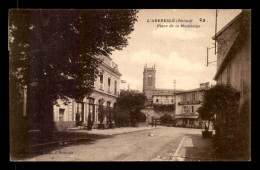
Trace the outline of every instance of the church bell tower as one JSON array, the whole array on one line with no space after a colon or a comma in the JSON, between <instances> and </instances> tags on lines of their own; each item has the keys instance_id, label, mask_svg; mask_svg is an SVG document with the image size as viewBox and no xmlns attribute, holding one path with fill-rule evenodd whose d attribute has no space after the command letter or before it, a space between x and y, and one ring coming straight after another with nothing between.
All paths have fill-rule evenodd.
<instances>
[{"instance_id":1,"label":"church bell tower","mask_svg":"<svg viewBox=\"0 0 260 170\"><path fill-rule=\"evenodd\" d=\"M147 67L147 63L144 67L143 76L143 92L150 101L152 99L153 91L155 88L155 78L156 80L155 76L156 70L155 71L155 66L154 64L151 68Z\"/></svg>"}]
</instances>

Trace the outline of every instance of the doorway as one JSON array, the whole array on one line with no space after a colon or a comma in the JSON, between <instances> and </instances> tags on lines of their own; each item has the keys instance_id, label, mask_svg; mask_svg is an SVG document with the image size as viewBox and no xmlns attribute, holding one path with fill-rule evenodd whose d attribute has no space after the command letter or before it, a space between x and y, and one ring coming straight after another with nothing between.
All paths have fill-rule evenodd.
<instances>
[{"instance_id":1,"label":"doorway","mask_svg":"<svg viewBox=\"0 0 260 170\"><path fill-rule=\"evenodd\" d=\"M59 112L59 122L63 122L65 109L61 109L60 107Z\"/></svg>"},{"instance_id":2,"label":"doorway","mask_svg":"<svg viewBox=\"0 0 260 170\"><path fill-rule=\"evenodd\" d=\"M84 104L82 103L76 103L76 126L81 126L84 119Z\"/></svg>"},{"instance_id":3,"label":"doorway","mask_svg":"<svg viewBox=\"0 0 260 170\"><path fill-rule=\"evenodd\" d=\"M89 116L91 122L93 123L95 120L95 110L94 99L93 98L89 98L89 114L90 118Z\"/></svg>"}]
</instances>

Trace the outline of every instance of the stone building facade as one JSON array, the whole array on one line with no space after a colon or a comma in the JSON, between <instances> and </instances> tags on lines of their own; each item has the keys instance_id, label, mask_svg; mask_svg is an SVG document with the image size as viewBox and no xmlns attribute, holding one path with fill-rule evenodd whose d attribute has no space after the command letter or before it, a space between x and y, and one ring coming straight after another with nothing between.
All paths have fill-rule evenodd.
<instances>
[{"instance_id":1,"label":"stone building facade","mask_svg":"<svg viewBox=\"0 0 260 170\"><path fill-rule=\"evenodd\" d=\"M174 97L174 95L170 94L165 95L161 94L154 94L153 97L153 104L160 104L164 105L175 104Z\"/></svg>"},{"instance_id":2,"label":"stone building facade","mask_svg":"<svg viewBox=\"0 0 260 170\"><path fill-rule=\"evenodd\" d=\"M151 67L147 67L147 65L145 65L143 73L143 93L144 93L148 100L148 104L173 104L175 103L174 98L174 93L176 93L181 91L183 90L166 89L156 88L156 74L155 65Z\"/></svg>"},{"instance_id":3,"label":"stone building facade","mask_svg":"<svg viewBox=\"0 0 260 170\"><path fill-rule=\"evenodd\" d=\"M146 108L142 111L146 114L147 118L147 120L150 124L152 121L152 119L158 119L165 114L168 114L173 116L174 118L174 111L166 112L159 112L154 111L153 106L154 105L174 105L175 103L175 99L174 94L178 92L179 92L183 91L181 90L168 89L156 88L156 73L155 64L151 67L147 67L147 65L144 66L143 77L143 92L145 96L146 96L148 100L146 104Z\"/></svg>"},{"instance_id":4,"label":"stone building facade","mask_svg":"<svg viewBox=\"0 0 260 170\"><path fill-rule=\"evenodd\" d=\"M58 101L58 105L54 105L54 122L56 130L65 130L69 128L80 126L83 124L87 124L89 118L93 123L93 128L96 128L100 121L98 115L98 109L101 105L107 107L113 107L116 105L116 101L120 91L120 80L121 74L118 69L118 66L114 63L110 57L102 56L98 56L103 60L102 64L98 68L100 73L99 76L94 83L95 88L93 93L89 96L84 99L82 103L77 103L75 100L71 99L69 105L64 105L61 100ZM105 116L104 122L106 125L107 120Z\"/></svg>"},{"instance_id":5,"label":"stone building facade","mask_svg":"<svg viewBox=\"0 0 260 170\"><path fill-rule=\"evenodd\" d=\"M240 104L241 108L245 102L251 103L251 24L248 18L248 12L243 10L240 14L231 21L212 38L217 41L218 46L217 51L218 51L217 58L217 72L214 78L217 82L217 84L229 84L236 89L241 92Z\"/></svg>"},{"instance_id":6,"label":"stone building facade","mask_svg":"<svg viewBox=\"0 0 260 170\"><path fill-rule=\"evenodd\" d=\"M218 48L217 49L218 52L217 57L217 71L214 78L217 82L217 84L230 84L234 88L240 92L239 107L238 113L236 116L241 124L239 125L240 129L240 136L239 138L241 150L247 148L246 154L250 155L251 126L251 10L243 10L240 14L231 21L212 38L217 41ZM217 129L217 134L221 135L226 130L222 127L220 125ZM217 120L223 120L221 115L217 114L216 117ZM246 159L249 160L250 156Z\"/></svg>"},{"instance_id":7,"label":"stone building facade","mask_svg":"<svg viewBox=\"0 0 260 170\"><path fill-rule=\"evenodd\" d=\"M201 83L199 88L176 93L176 110L175 114L176 126L188 127L199 128L197 127L202 127L202 123L199 118L199 113L197 112L198 108L202 105L203 100L202 95L205 90L209 88L209 84L208 82L206 83Z\"/></svg>"}]
</instances>

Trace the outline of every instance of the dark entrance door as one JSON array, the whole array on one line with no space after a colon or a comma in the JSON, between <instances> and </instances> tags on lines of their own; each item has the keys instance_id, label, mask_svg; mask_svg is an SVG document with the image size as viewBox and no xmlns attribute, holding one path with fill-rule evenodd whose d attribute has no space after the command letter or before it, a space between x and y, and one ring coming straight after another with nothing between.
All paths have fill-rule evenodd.
<instances>
[{"instance_id":1,"label":"dark entrance door","mask_svg":"<svg viewBox=\"0 0 260 170\"><path fill-rule=\"evenodd\" d=\"M188 121L186 120L188 119L183 119L183 126L186 127Z\"/></svg>"},{"instance_id":2,"label":"dark entrance door","mask_svg":"<svg viewBox=\"0 0 260 170\"><path fill-rule=\"evenodd\" d=\"M80 114L78 113L76 113L76 126L80 126Z\"/></svg>"},{"instance_id":3,"label":"dark entrance door","mask_svg":"<svg viewBox=\"0 0 260 170\"><path fill-rule=\"evenodd\" d=\"M81 126L82 124L83 119L84 121L83 117L84 119L84 107L83 103L76 103L76 126Z\"/></svg>"},{"instance_id":4,"label":"dark entrance door","mask_svg":"<svg viewBox=\"0 0 260 170\"><path fill-rule=\"evenodd\" d=\"M95 120L95 110L94 99L90 98L89 99L89 111L90 121L93 123Z\"/></svg>"},{"instance_id":5,"label":"dark entrance door","mask_svg":"<svg viewBox=\"0 0 260 170\"><path fill-rule=\"evenodd\" d=\"M63 122L64 113L65 109L59 109L59 122Z\"/></svg>"}]
</instances>

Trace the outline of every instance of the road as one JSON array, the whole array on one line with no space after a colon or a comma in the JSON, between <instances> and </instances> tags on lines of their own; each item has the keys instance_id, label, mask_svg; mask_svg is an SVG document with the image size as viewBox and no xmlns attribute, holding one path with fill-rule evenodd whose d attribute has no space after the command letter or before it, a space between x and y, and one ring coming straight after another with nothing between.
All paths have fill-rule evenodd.
<instances>
[{"instance_id":1,"label":"road","mask_svg":"<svg viewBox=\"0 0 260 170\"><path fill-rule=\"evenodd\" d=\"M174 154L174 152L178 146L180 142L185 135L192 134L200 134L202 129L194 129L182 128L168 127L158 126L153 129L140 131L121 134L111 135L104 137L96 139L91 139L87 141L61 147L62 148L54 149L47 153L36 156L32 158L23 160L24 161L149 161L156 160L159 156L163 159L169 159L170 155Z\"/></svg>"}]
</instances>

